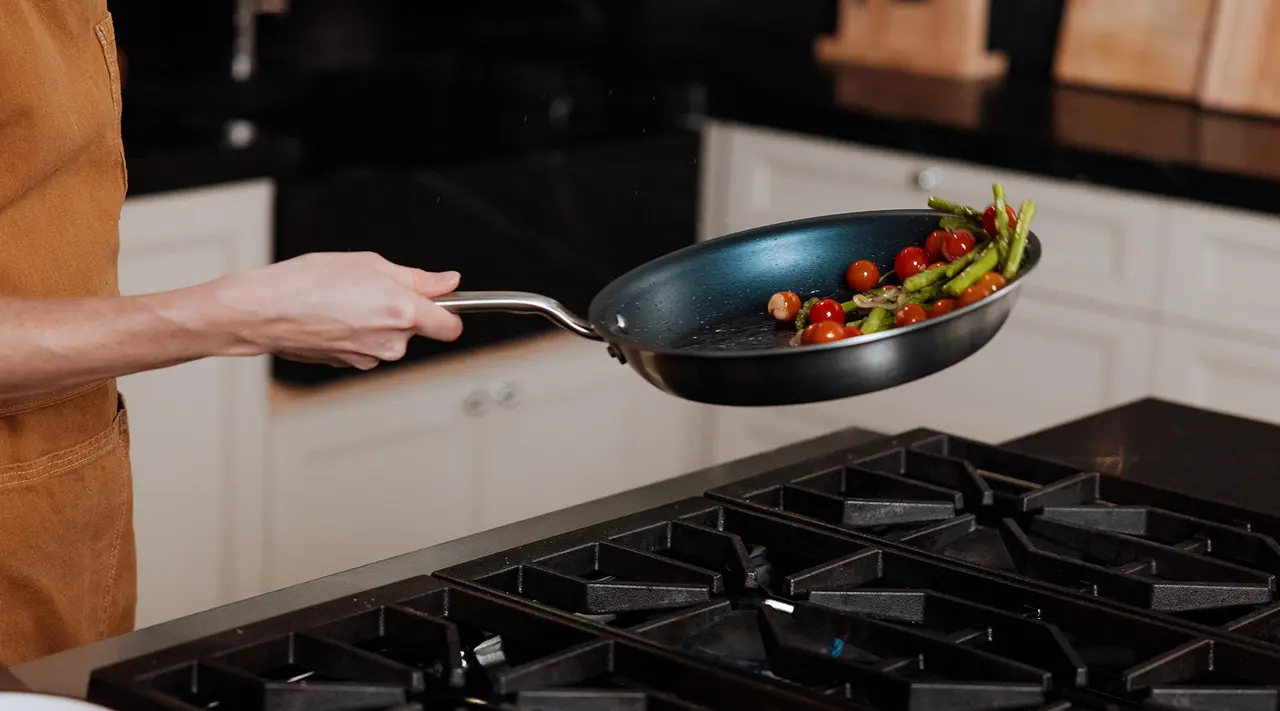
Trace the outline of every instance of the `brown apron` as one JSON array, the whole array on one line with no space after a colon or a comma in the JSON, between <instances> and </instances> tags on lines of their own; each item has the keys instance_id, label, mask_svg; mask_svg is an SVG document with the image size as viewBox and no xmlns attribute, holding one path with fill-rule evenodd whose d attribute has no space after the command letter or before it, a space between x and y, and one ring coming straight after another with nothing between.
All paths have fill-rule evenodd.
<instances>
[{"instance_id":1,"label":"brown apron","mask_svg":"<svg viewBox=\"0 0 1280 711\"><path fill-rule=\"evenodd\" d=\"M114 30L105 0L0 0L0 296L30 298L100 297L117 296L118 220L127 187L120 131L120 89ZM133 629L136 577L127 417L113 380L42 396L0 400L0 664L10 665Z\"/></svg>"}]
</instances>

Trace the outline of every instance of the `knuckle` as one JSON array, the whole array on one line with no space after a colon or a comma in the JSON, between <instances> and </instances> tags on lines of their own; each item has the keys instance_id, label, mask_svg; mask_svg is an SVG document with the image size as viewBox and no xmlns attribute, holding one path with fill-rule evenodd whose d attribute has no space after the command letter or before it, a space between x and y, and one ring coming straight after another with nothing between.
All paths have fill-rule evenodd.
<instances>
[{"instance_id":1,"label":"knuckle","mask_svg":"<svg viewBox=\"0 0 1280 711\"><path fill-rule=\"evenodd\" d=\"M404 357L407 351L407 340L396 340L384 346L379 356L381 360L388 361L397 361Z\"/></svg>"}]
</instances>

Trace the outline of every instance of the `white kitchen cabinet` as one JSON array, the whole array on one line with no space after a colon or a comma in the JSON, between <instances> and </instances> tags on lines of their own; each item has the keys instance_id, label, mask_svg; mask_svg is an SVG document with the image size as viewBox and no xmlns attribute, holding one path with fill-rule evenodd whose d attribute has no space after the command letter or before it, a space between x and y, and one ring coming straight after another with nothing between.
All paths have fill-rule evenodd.
<instances>
[{"instance_id":1,"label":"white kitchen cabinet","mask_svg":"<svg viewBox=\"0 0 1280 711\"><path fill-rule=\"evenodd\" d=\"M1274 318L1280 303L1280 293L1271 284L1280 267L1280 218L1199 205L1176 205L1169 210L1168 231L1172 247L1165 254L1162 273L1166 308L1172 316L1280 337L1280 319Z\"/></svg>"},{"instance_id":2,"label":"white kitchen cabinet","mask_svg":"<svg viewBox=\"0 0 1280 711\"><path fill-rule=\"evenodd\" d=\"M300 397L273 411L271 462L265 493L267 589L276 589L455 538L476 530L477 457L481 429L465 410L475 385L464 371L456 369L430 370L369 377L352 387L336 386L333 391Z\"/></svg>"},{"instance_id":3,"label":"white kitchen cabinet","mask_svg":"<svg viewBox=\"0 0 1280 711\"><path fill-rule=\"evenodd\" d=\"M652 387L630 369L607 355L602 344L558 337L557 347L539 358L509 363L493 374L500 377L485 388L497 403L481 421L485 433L480 455L480 524L485 530L694 471L702 463L702 407L672 397Z\"/></svg>"},{"instance_id":4,"label":"white kitchen cabinet","mask_svg":"<svg viewBox=\"0 0 1280 711\"><path fill-rule=\"evenodd\" d=\"M713 461L724 461L853 425L890 432L925 426L993 442L1011 438L1150 394L1155 386L1155 346L1163 319L1160 269L1167 242L1168 203L1153 198L1001 170L722 122L705 124L701 239L777 222L836 213L893 208L924 208L931 193L979 207L990 203L992 183L1004 183L1012 201L1035 198L1039 208L1034 228L1045 244L1045 260L1026 282L1021 300L1002 332L981 351L960 364L922 380L877 393L830 403L766 409L714 409L709 413Z\"/></svg>"},{"instance_id":5,"label":"white kitchen cabinet","mask_svg":"<svg viewBox=\"0 0 1280 711\"><path fill-rule=\"evenodd\" d=\"M264 472L268 363L265 357L200 361L121 378L119 384L130 412L139 577L138 626L145 626L217 606L261 591L261 488ZM270 262L273 186L266 180L127 199L120 216L120 290L127 295L161 291L199 284L237 270L262 266Z\"/></svg>"},{"instance_id":6,"label":"white kitchen cabinet","mask_svg":"<svg viewBox=\"0 0 1280 711\"><path fill-rule=\"evenodd\" d=\"M630 489L697 469L703 464L702 408L661 393L609 357L601 345L560 333L494 348L305 393L280 392L273 417L273 458L267 494L268 547L267 564L271 588L299 582Z\"/></svg>"},{"instance_id":7,"label":"white kitchen cabinet","mask_svg":"<svg viewBox=\"0 0 1280 711\"><path fill-rule=\"evenodd\" d=\"M1161 329L1157 359L1155 393L1163 398L1234 415L1280 424L1280 344L1271 339L1251 342L1222 336L1213 336L1189 327L1169 326Z\"/></svg>"}]
</instances>

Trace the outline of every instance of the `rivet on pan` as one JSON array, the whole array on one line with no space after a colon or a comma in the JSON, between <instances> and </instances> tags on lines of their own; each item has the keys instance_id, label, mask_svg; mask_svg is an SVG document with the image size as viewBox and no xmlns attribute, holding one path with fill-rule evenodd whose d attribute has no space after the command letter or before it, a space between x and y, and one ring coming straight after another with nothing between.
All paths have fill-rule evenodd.
<instances>
[{"instance_id":1,"label":"rivet on pan","mask_svg":"<svg viewBox=\"0 0 1280 711\"><path fill-rule=\"evenodd\" d=\"M627 328L627 323L625 318L619 313L616 317L616 321L617 327L621 332L626 332Z\"/></svg>"}]
</instances>

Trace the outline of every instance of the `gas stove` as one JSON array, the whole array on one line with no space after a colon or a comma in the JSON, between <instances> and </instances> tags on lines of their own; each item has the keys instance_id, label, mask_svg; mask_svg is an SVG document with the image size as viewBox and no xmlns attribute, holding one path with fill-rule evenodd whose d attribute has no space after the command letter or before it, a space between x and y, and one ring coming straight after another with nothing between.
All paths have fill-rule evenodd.
<instances>
[{"instance_id":1,"label":"gas stove","mask_svg":"<svg viewBox=\"0 0 1280 711\"><path fill-rule=\"evenodd\" d=\"M361 711L739 709L925 711L1187 709L1280 709L1280 607L1273 601L1280 520L932 431L919 431L804 461L685 500L564 534L99 669L90 677L89 700L123 711L208 709Z\"/></svg>"}]
</instances>

